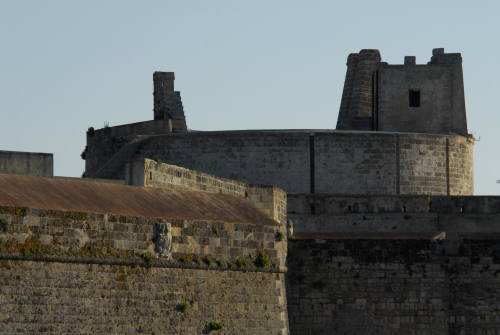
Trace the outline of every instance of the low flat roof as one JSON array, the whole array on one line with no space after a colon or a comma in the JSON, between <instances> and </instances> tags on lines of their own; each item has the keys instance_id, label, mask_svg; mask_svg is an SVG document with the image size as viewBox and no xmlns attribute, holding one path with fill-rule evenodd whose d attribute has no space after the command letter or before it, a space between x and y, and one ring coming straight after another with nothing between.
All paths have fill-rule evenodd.
<instances>
[{"instance_id":1,"label":"low flat roof","mask_svg":"<svg viewBox=\"0 0 500 335\"><path fill-rule=\"evenodd\" d=\"M0 174L0 206L24 207L51 210L71 211L130 216L152 217L193 220L213 221L259 225L277 225L277 222L256 208L252 203L241 197L225 194L220 194L197 191L169 190L159 188L131 186L107 183L100 183L93 181L37 177L5 174Z\"/></svg>"}]
</instances>

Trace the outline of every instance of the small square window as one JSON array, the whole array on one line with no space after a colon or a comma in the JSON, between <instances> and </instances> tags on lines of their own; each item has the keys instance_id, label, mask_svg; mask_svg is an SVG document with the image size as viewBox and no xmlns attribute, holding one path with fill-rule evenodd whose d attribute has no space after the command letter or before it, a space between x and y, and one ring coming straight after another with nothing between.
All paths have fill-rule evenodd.
<instances>
[{"instance_id":1,"label":"small square window","mask_svg":"<svg viewBox=\"0 0 500 335\"><path fill-rule=\"evenodd\" d=\"M418 90L409 90L409 107L420 107L420 91Z\"/></svg>"}]
</instances>

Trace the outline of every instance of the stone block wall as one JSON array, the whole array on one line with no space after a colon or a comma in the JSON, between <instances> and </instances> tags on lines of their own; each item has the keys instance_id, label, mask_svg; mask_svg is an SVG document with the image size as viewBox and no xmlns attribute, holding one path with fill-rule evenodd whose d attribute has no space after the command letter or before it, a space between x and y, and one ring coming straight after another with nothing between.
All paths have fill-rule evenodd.
<instances>
[{"instance_id":1,"label":"stone block wall","mask_svg":"<svg viewBox=\"0 0 500 335\"><path fill-rule=\"evenodd\" d=\"M315 193L357 194L393 194L397 192L397 162L398 158L396 142L397 136L385 134L380 135L375 133L346 133L341 132L334 134L316 133L314 137L315 151Z\"/></svg>"},{"instance_id":2,"label":"stone block wall","mask_svg":"<svg viewBox=\"0 0 500 335\"><path fill-rule=\"evenodd\" d=\"M102 170L112 157L119 154L122 151L126 151L127 147L133 146L133 152L138 148L132 144L140 140L140 135L144 136L160 134L165 134L171 132L168 120L153 120L110 127L106 127L96 130L91 126L86 133L86 146L80 157L85 160L85 177L98 178L103 177ZM123 179L123 175L107 177L110 179ZM120 164L126 164L130 157L127 155ZM113 170L106 173L114 173Z\"/></svg>"},{"instance_id":3,"label":"stone block wall","mask_svg":"<svg viewBox=\"0 0 500 335\"><path fill-rule=\"evenodd\" d=\"M348 129L369 130L373 130L372 118L374 109L373 104L374 93L373 86L373 75L379 65L381 59L379 51L374 49L364 49L357 53L353 53L348 56L347 63L347 70L337 125L337 129Z\"/></svg>"},{"instance_id":4,"label":"stone block wall","mask_svg":"<svg viewBox=\"0 0 500 335\"><path fill-rule=\"evenodd\" d=\"M235 195L246 198L262 211L278 222L284 227L286 227L286 192L272 185L252 185L244 182L222 178L202 172L164 163L158 160L153 160L147 159L140 159L129 162L125 169L126 173L125 177L127 185L132 185L150 187L156 187L175 190L193 190L214 193L219 193Z\"/></svg>"},{"instance_id":5,"label":"stone block wall","mask_svg":"<svg viewBox=\"0 0 500 335\"><path fill-rule=\"evenodd\" d=\"M465 240L460 243L459 252L452 254L444 253L446 241L404 240L297 240L289 242L289 269L287 277L287 299L291 334L313 335L332 334L384 335L461 334L495 334L500 327L500 311L498 304L500 297L500 244L498 240Z\"/></svg>"},{"instance_id":6,"label":"stone block wall","mask_svg":"<svg viewBox=\"0 0 500 335\"><path fill-rule=\"evenodd\" d=\"M309 191L309 146L309 134L300 132L246 131L236 131L234 132L196 132L155 137L148 140L141 150L136 153L138 157L157 159L167 163L229 179L237 180L253 184L275 185L287 191L301 190L305 192Z\"/></svg>"},{"instance_id":7,"label":"stone block wall","mask_svg":"<svg viewBox=\"0 0 500 335\"><path fill-rule=\"evenodd\" d=\"M472 195L474 190L473 177L473 145L474 141L471 137L461 138L457 137L457 141L452 141L448 140L448 152L449 190L449 194L455 194Z\"/></svg>"},{"instance_id":8,"label":"stone block wall","mask_svg":"<svg viewBox=\"0 0 500 335\"><path fill-rule=\"evenodd\" d=\"M433 49L431 61L426 64L416 65L414 56L405 56L405 65L394 65L382 62L378 50L362 50L358 53L350 54L347 61L347 71L337 125L337 129L350 130L373 130L397 132L434 133L448 134L453 133L468 136L466 119L462 67L462 59L460 53L445 53L443 48ZM416 92L419 101L410 106L410 91Z\"/></svg>"},{"instance_id":9,"label":"stone block wall","mask_svg":"<svg viewBox=\"0 0 500 335\"><path fill-rule=\"evenodd\" d=\"M7 151L0 151L0 173L9 174L14 174L44 177L53 177L53 154L49 153L35 153L29 152Z\"/></svg>"},{"instance_id":10,"label":"stone block wall","mask_svg":"<svg viewBox=\"0 0 500 335\"><path fill-rule=\"evenodd\" d=\"M153 158L160 161L224 178L242 181L246 183L275 185L289 193L383 194L446 194L455 195L469 195L473 193L472 163L472 152L473 140L463 136L401 133L325 131L233 131L229 132L197 132L150 137L144 140L132 156L138 158ZM122 174L107 176L113 178L125 174L125 162L121 166Z\"/></svg>"},{"instance_id":11,"label":"stone block wall","mask_svg":"<svg viewBox=\"0 0 500 335\"><path fill-rule=\"evenodd\" d=\"M323 194L288 194L288 216L294 225L294 230L297 236L320 238L330 234L330 238L379 238L412 238L436 238L459 239L464 237L479 236L483 238L496 238L500 236L500 197L492 196L408 196L381 195L347 196Z\"/></svg>"},{"instance_id":12,"label":"stone block wall","mask_svg":"<svg viewBox=\"0 0 500 335\"><path fill-rule=\"evenodd\" d=\"M84 262L48 262L0 259L0 334L156 334L209 334L211 322L220 322L224 328L211 334L288 334L283 274L275 273L168 268L152 266L111 264L88 264ZM187 311L181 311L185 303Z\"/></svg>"},{"instance_id":13,"label":"stone block wall","mask_svg":"<svg viewBox=\"0 0 500 335\"><path fill-rule=\"evenodd\" d=\"M200 334L208 332L210 322L222 322L224 329L218 333L225 334L245 333L252 334L287 334L288 330L284 280L286 241L277 241L276 236L279 226L248 225L219 222L177 220L44 210L25 208L0 207L0 327L0 334L63 333L122 334ZM187 311L180 310L185 302L189 305Z\"/></svg>"},{"instance_id":14,"label":"stone block wall","mask_svg":"<svg viewBox=\"0 0 500 335\"><path fill-rule=\"evenodd\" d=\"M447 139L442 137L438 138L417 138L410 135L399 139L398 143L400 155L400 181L399 186L401 194L448 194L448 187L449 174L447 162ZM464 193L467 194L472 194L473 190L468 190L472 193ZM465 158L464 164L469 161ZM471 188L473 183L470 183Z\"/></svg>"}]
</instances>

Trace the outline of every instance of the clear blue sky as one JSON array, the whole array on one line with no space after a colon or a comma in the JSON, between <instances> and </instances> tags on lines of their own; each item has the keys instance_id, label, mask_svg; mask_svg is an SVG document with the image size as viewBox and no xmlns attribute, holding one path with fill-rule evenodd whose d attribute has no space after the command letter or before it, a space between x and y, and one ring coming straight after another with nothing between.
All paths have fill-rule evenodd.
<instances>
[{"instance_id":1,"label":"clear blue sky","mask_svg":"<svg viewBox=\"0 0 500 335\"><path fill-rule=\"evenodd\" d=\"M347 54L366 48L378 48L384 61L402 64L404 55L415 55L418 63L427 63L434 47L444 47L447 52L462 52L469 130L481 139L475 146L475 176L476 194L500 194L498 145L500 138L498 104L500 85L499 1L202 1L44 1L0 0L0 150L54 152L55 175L80 176L85 166L79 155L85 147L85 132L90 125L100 129L106 121L113 125L153 119L152 74L155 70L176 71L176 90L181 90L188 126L193 129L206 130L277 128L335 128L346 67Z\"/></svg>"}]
</instances>

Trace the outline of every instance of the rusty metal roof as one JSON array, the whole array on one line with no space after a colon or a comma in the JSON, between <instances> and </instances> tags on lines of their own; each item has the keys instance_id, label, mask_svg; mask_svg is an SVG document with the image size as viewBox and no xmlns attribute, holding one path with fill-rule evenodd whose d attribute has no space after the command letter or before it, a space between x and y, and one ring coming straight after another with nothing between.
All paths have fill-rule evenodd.
<instances>
[{"instance_id":1,"label":"rusty metal roof","mask_svg":"<svg viewBox=\"0 0 500 335\"><path fill-rule=\"evenodd\" d=\"M157 217L175 219L215 221L261 225L277 225L275 221L259 210L250 202L243 198L231 195L202 192L198 191L172 190L93 182L83 180L72 180L36 177L4 174L0 174L0 206L6 206L25 207L52 210L72 211L147 217Z\"/></svg>"}]
</instances>

